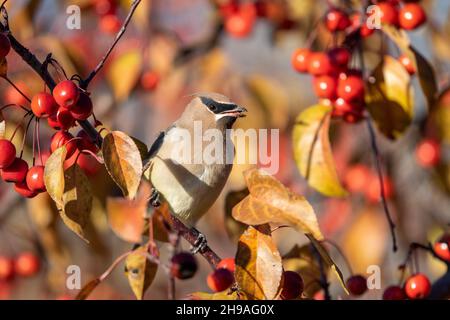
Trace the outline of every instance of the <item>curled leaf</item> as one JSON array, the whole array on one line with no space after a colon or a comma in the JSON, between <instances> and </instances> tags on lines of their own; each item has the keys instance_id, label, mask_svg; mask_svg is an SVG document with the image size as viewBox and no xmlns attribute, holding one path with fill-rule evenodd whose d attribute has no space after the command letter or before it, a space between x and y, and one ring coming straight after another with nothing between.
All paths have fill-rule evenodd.
<instances>
[{"instance_id":1,"label":"curled leaf","mask_svg":"<svg viewBox=\"0 0 450 320\"><path fill-rule=\"evenodd\" d=\"M262 225L257 227L249 226L240 238L236 255L236 266L235 277L240 289L251 299L266 300L275 298L279 290L283 271L281 257L272 239L268 225Z\"/></svg>"},{"instance_id":2,"label":"curled leaf","mask_svg":"<svg viewBox=\"0 0 450 320\"><path fill-rule=\"evenodd\" d=\"M138 300L142 300L143 297L146 291L153 281L156 274L157 269L157 265L149 260L147 257L148 251L146 246L141 246L134 250L127 258L125 262L125 272L127 276L129 284L133 292Z\"/></svg>"},{"instance_id":3,"label":"curled leaf","mask_svg":"<svg viewBox=\"0 0 450 320\"><path fill-rule=\"evenodd\" d=\"M269 223L273 223L290 226L301 232L309 234L319 240L324 239L318 224L317 218L312 207L305 198L292 192L288 189L280 182L260 169L250 169L244 173L246 181L250 194L234 207L232 214L235 219L248 225L259 225Z\"/></svg>"},{"instance_id":4,"label":"curled leaf","mask_svg":"<svg viewBox=\"0 0 450 320\"><path fill-rule=\"evenodd\" d=\"M293 130L293 144L295 160L300 173L307 181L310 186L327 196L332 196L341 197L346 195L347 193L340 184L335 166L329 139L329 131L331 112L331 106L315 105L305 110L297 117L295 126Z\"/></svg>"},{"instance_id":5,"label":"curled leaf","mask_svg":"<svg viewBox=\"0 0 450 320\"><path fill-rule=\"evenodd\" d=\"M106 136L103 141L102 150L106 168L112 178L121 189L125 196L131 199L135 197L140 183L143 169L141 157L139 150L132 138L131 138L124 133L119 131L113 131Z\"/></svg>"},{"instance_id":6,"label":"curled leaf","mask_svg":"<svg viewBox=\"0 0 450 320\"><path fill-rule=\"evenodd\" d=\"M79 166L75 164L67 169L64 173L64 191L62 199L63 201L63 205L61 213L61 216L65 224L74 232L84 240L86 241L84 233L84 229L88 221L88 218L91 211L93 198L89 180Z\"/></svg>"},{"instance_id":7,"label":"curled leaf","mask_svg":"<svg viewBox=\"0 0 450 320\"><path fill-rule=\"evenodd\" d=\"M386 56L375 69L367 83L366 104L371 115L380 131L387 137L391 139L395 139L401 136L409 126L413 118L413 93L410 76L406 70L400 62L390 56Z\"/></svg>"},{"instance_id":8,"label":"curled leaf","mask_svg":"<svg viewBox=\"0 0 450 320\"><path fill-rule=\"evenodd\" d=\"M56 204L58 208L62 208L63 202L63 196L65 183L64 170L64 161L66 160L67 150L64 145L53 152L47 160L45 165L44 174L44 182L48 193L53 200Z\"/></svg>"}]
</instances>

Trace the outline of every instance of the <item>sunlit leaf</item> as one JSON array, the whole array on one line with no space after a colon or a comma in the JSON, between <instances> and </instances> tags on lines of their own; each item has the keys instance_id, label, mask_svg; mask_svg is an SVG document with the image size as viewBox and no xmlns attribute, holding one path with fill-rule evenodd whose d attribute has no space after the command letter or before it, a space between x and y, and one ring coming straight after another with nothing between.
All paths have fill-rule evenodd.
<instances>
[{"instance_id":1,"label":"sunlit leaf","mask_svg":"<svg viewBox=\"0 0 450 320\"><path fill-rule=\"evenodd\" d=\"M64 178L65 182L64 189L64 193L62 198L63 202L63 207L61 212L61 216L65 224L74 232L83 239L87 241L84 234L84 229L88 221L89 215L91 211L93 198L89 180L79 166L75 164L64 171Z\"/></svg>"},{"instance_id":2,"label":"sunlit leaf","mask_svg":"<svg viewBox=\"0 0 450 320\"><path fill-rule=\"evenodd\" d=\"M259 225L267 223L273 223L291 226L297 230L304 233L311 234L317 239L322 240L323 236L319 228L316 216L312 207L305 198L292 192L277 180L263 171L256 169L250 169L244 173L250 195L233 208L232 214L235 219L248 225Z\"/></svg>"},{"instance_id":3,"label":"sunlit leaf","mask_svg":"<svg viewBox=\"0 0 450 320\"><path fill-rule=\"evenodd\" d=\"M335 166L329 139L329 129L331 113L331 106L315 105L305 110L297 117L295 126L293 130L293 141L294 155L296 163L301 175L305 178L310 186L322 193L328 196L332 196L341 197L347 194L341 185L338 178Z\"/></svg>"},{"instance_id":4,"label":"sunlit leaf","mask_svg":"<svg viewBox=\"0 0 450 320\"><path fill-rule=\"evenodd\" d=\"M236 266L235 277L240 289L250 298L259 300L272 299L276 297L279 290L282 276L282 264L281 257L272 239L268 225L262 225L257 227L249 226L239 240L236 256Z\"/></svg>"},{"instance_id":5,"label":"sunlit leaf","mask_svg":"<svg viewBox=\"0 0 450 320\"><path fill-rule=\"evenodd\" d=\"M107 78L111 85L115 95L116 99L121 100L127 98L131 91L134 87L138 81L142 66L142 56L141 52L137 49L133 49L119 56L113 61L112 61L107 73Z\"/></svg>"},{"instance_id":6,"label":"sunlit leaf","mask_svg":"<svg viewBox=\"0 0 450 320\"><path fill-rule=\"evenodd\" d=\"M75 300L84 300L88 298L89 296L97 287L101 282L100 279L96 278L97 279L92 280L85 285L80 291L75 298Z\"/></svg>"},{"instance_id":7,"label":"sunlit leaf","mask_svg":"<svg viewBox=\"0 0 450 320\"><path fill-rule=\"evenodd\" d=\"M141 243L142 234L144 227L145 217L147 210L147 201L140 199L136 199L132 200L124 198L108 198L106 205L109 223L115 234L123 240L133 243Z\"/></svg>"},{"instance_id":8,"label":"sunlit leaf","mask_svg":"<svg viewBox=\"0 0 450 320\"><path fill-rule=\"evenodd\" d=\"M153 281L156 274L157 269L157 265L149 261L147 257L148 252L146 246L141 246L134 250L127 258L125 262L125 270L128 280L130 286L133 292L138 300L142 300L143 297L146 291Z\"/></svg>"},{"instance_id":9,"label":"sunlit leaf","mask_svg":"<svg viewBox=\"0 0 450 320\"><path fill-rule=\"evenodd\" d=\"M44 174L44 181L47 191L50 196L55 202L58 207L62 209L63 203L63 196L65 184L64 169L64 161L66 160L67 150L64 145L53 152L47 160L45 165Z\"/></svg>"},{"instance_id":10,"label":"sunlit leaf","mask_svg":"<svg viewBox=\"0 0 450 320\"><path fill-rule=\"evenodd\" d=\"M395 139L401 136L409 126L413 118L413 94L410 75L399 61L390 56L385 56L382 62L376 68L367 82L367 88L366 99L367 107L379 130L387 137L391 139Z\"/></svg>"},{"instance_id":11,"label":"sunlit leaf","mask_svg":"<svg viewBox=\"0 0 450 320\"><path fill-rule=\"evenodd\" d=\"M6 129L6 123L2 113L0 111L0 138L4 138Z\"/></svg>"},{"instance_id":12,"label":"sunlit leaf","mask_svg":"<svg viewBox=\"0 0 450 320\"><path fill-rule=\"evenodd\" d=\"M140 183L143 169L141 156L138 148L132 138L131 138L124 133L119 131L113 131L104 138L102 149L105 165L112 178L121 189L125 196L131 199L135 197Z\"/></svg>"}]
</instances>

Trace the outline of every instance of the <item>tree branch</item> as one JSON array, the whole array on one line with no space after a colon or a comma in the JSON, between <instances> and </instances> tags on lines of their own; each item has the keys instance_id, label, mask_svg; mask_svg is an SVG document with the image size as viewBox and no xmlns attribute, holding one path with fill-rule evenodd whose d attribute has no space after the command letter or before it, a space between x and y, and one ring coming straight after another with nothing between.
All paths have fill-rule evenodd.
<instances>
[{"instance_id":1,"label":"tree branch","mask_svg":"<svg viewBox=\"0 0 450 320\"><path fill-rule=\"evenodd\" d=\"M51 90L55 87L56 83L55 81L41 61L15 38L11 33L9 29L2 24L0 24L0 31L7 32L13 49L43 80ZM116 39L97 67L85 81L88 84L101 68L111 52L123 34L133 14L141 0L134 0L127 18L117 36ZM189 243L194 246L198 236L198 233L193 229L189 229L178 219L172 216L173 218L173 228ZM94 143L95 143L101 148L103 140L95 128L89 121L86 120L82 121L78 121L79 124L88 135ZM220 262L220 258L208 245L200 253L210 264L213 268Z\"/></svg>"}]
</instances>

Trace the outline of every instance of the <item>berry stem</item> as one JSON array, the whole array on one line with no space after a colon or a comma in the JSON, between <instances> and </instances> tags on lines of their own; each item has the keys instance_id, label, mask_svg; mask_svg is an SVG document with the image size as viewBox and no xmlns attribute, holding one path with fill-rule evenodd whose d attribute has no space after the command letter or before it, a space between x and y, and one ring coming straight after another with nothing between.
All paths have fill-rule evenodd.
<instances>
[{"instance_id":1,"label":"berry stem","mask_svg":"<svg viewBox=\"0 0 450 320\"><path fill-rule=\"evenodd\" d=\"M29 130L29 128L33 119L34 119L34 115L32 115L32 116L28 122L23 136L22 142L20 155L20 159L22 159L24 150L25 143L27 134Z\"/></svg>"},{"instance_id":2,"label":"berry stem","mask_svg":"<svg viewBox=\"0 0 450 320\"><path fill-rule=\"evenodd\" d=\"M11 142L14 138L19 128L22 127L23 122L26 118L27 117L31 114L32 114L31 112L27 112L23 117L22 119L16 127L10 139Z\"/></svg>"}]
</instances>

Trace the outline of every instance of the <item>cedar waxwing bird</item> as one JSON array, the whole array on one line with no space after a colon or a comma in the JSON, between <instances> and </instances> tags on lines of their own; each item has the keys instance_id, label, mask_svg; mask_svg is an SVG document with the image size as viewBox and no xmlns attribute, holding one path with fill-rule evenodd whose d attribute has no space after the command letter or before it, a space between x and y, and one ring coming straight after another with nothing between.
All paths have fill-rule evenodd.
<instances>
[{"instance_id":1,"label":"cedar waxwing bird","mask_svg":"<svg viewBox=\"0 0 450 320\"><path fill-rule=\"evenodd\" d=\"M223 95L213 93L196 95L186 107L180 118L173 123L169 128L159 134L149 151L144 168L144 174L150 181L153 187L153 192L150 200L153 206L158 206L160 202L160 197L167 202L173 215L181 221L188 227L193 228L198 220L202 217L218 198L228 178L232 168L232 156L230 161L230 152L234 155L234 147L229 138L229 132L238 117L243 117L246 109L235 104ZM213 162L203 160L203 151L207 145L211 144L212 138L206 139L209 129L219 134L220 141L214 141L215 145L221 147L223 151ZM199 238L200 246L207 245L204 236L197 231ZM202 248L196 245L194 251L198 252Z\"/></svg>"}]
</instances>

